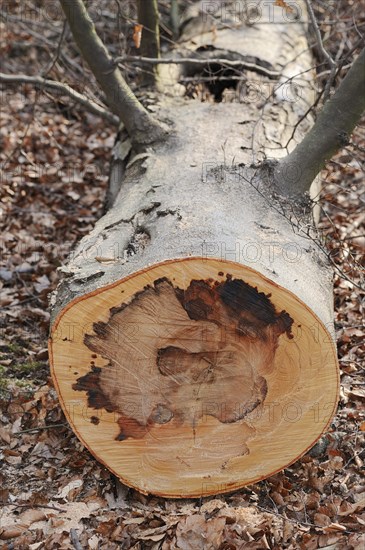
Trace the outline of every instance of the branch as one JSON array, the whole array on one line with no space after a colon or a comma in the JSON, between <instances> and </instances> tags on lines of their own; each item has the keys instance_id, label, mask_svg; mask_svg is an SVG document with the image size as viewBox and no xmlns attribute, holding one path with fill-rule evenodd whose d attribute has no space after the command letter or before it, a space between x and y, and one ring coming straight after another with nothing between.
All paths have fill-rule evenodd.
<instances>
[{"instance_id":1,"label":"branch","mask_svg":"<svg viewBox=\"0 0 365 550\"><path fill-rule=\"evenodd\" d=\"M9 21L11 22L15 22L20 25L21 28L25 29L27 34L33 36L40 41L40 44L35 44L36 47L41 47L53 49L58 49L58 45L46 38L45 34L49 35L49 31L50 29L48 23L43 23L36 18L35 17L32 21L25 18L14 16L6 12L6 16L2 16L5 22ZM67 56L61 49L60 52L60 58L68 65L69 65L75 69L81 74L83 74L83 71L79 65L72 59ZM32 27L37 25L41 25L41 27L47 29L47 33L36 32ZM60 32L52 27L52 38L56 39L58 33ZM33 44L29 42L27 46L32 46Z\"/></svg>"},{"instance_id":2,"label":"branch","mask_svg":"<svg viewBox=\"0 0 365 550\"><path fill-rule=\"evenodd\" d=\"M0 82L7 84L13 84L17 83L22 84L29 84L37 88L55 90L61 94L66 95L85 107L90 112L101 117L114 125L119 125L119 118L97 104L72 88L68 85L55 81L46 79L40 76L29 76L22 74L15 74L11 75L0 73Z\"/></svg>"},{"instance_id":3,"label":"branch","mask_svg":"<svg viewBox=\"0 0 365 550\"><path fill-rule=\"evenodd\" d=\"M289 155L277 163L274 169L274 179L280 191L288 195L296 195L308 191L315 177L323 168L327 160L331 159L336 152L348 143L351 134L365 109L365 47L359 55L346 75L333 97L326 102L314 125L305 137Z\"/></svg>"},{"instance_id":4,"label":"branch","mask_svg":"<svg viewBox=\"0 0 365 550\"><path fill-rule=\"evenodd\" d=\"M310 0L305 0L306 5L309 15L316 37L318 47L323 57L323 58L327 60L331 68L336 67L336 63L324 47L319 27L312 7Z\"/></svg>"},{"instance_id":5,"label":"branch","mask_svg":"<svg viewBox=\"0 0 365 550\"><path fill-rule=\"evenodd\" d=\"M144 145L161 139L166 136L166 132L163 128L148 112L138 100L123 78L121 73L115 65L104 44L96 32L95 26L88 13L82 0L59 0L67 19L75 41L83 57L89 66L105 95L112 112L120 118L132 140L136 144Z\"/></svg>"},{"instance_id":6,"label":"branch","mask_svg":"<svg viewBox=\"0 0 365 550\"><path fill-rule=\"evenodd\" d=\"M60 56L62 43L66 33L67 25L66 21L64 21L62 30L57 46L56 52L47 68L43 70L41 74L45 78L52 70L56 64Z\"/></svg>"},{"instance_id":7,"label":"branch","mask_svg":"<svg viewBox=\"0 0 365 550\"><path fill-rule=\"evenodd\" d=\"M139 56L131 56L128 55L120 57L114 58L114 63L132 62L137 63L148 63L153 65L162 64L178 64L205 65L215 64L224 65L232 67L237 67L242 69L251 70L272 78L277 78L282 74L278 72L257 64L245 61L244 59L240 60L233 60L216 58L198 59L193 57L185 58L151 58Z\"/></svg>"},{"instance_id":8,"label":"branch","mask_svg":"<svg viewBox=\"0 0 365 550\"><path fill-rule=\"evenodd\" d=\"M179 9L178 0L171 0L170 15L170 21L173 34L173 39L177 41L179 34Z\"/></svg>"},{"instance_id":9,"label":"branch","mask_svg":"<svg viewBox=\"0 0 365 550\"><path fill-rule=\"evenodd\" d=\"M320 31L310 0L305 0L306 5L316 38L318 47L321 53L323 58L326 59L329 64L330 68L330 73L324 92L324 102L327 100L329 95L331 86L334 79L337 67L337 64L324 47Z\"/></svg>"}]
</instances>

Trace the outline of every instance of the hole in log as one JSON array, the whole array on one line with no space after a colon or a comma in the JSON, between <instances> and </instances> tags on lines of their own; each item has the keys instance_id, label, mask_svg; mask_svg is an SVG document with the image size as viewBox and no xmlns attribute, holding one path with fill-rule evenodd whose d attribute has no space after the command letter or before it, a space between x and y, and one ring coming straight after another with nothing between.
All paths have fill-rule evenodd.
<instances>
[{"instance_id":1,"label":"hole in log","mask_svg":"<svg viewBox=\"0 0 365 550\"><path fill-rule=\"evenodd\" d=\"M278 312L270 299L270 294L266 294L242 280L228 275L224 281L216 281L212 279L192 280L186 289L179 288L166 278L158 279L133 296L130 301L110 309L109 321L94 323L94 334L86 334L83 341L90 351L108 360L108 365L102 368L92 365L91 370L73 385L74 390L87 392L88 407L114 412L119 431L116 440L124 441L130 438L141 439L154 427L166 425L190 427L194 431L198 421L207 417L213 417L223 424L240 422L250 413L264 404L268 386L266 378L272 370L279 337L284 332L291 338L292 318L284 311Z\"/></svg>"},{"instance_id":2,"label":"hole in log","mask_svg":"<svg viewBox=\"0 0 365 550\"><path fill-rule=\"evenodd\" d=\"M247 63L252 71L274 78L276 77L274 67L269 63L263 59L252 56L237 56L231 52L225 50L217 49L211 45L197 47L193 55L199 58L200 61L206 59L206 64L202 65L198 65L187 62L184 66L184 77L179 81L185 85L186 97L198 98L204 102L244 102L252 87L255 97L257 93L257 83L254 81L250 82L249 78L246 73ZM231 61L243 62L241 66L238 64L234 67L227 64L214 61L214 59L227 59Z\"/></svg>"},{"instance_id":3,"label":"hole in log","mask_svg":"<svg viewBox=\"0 0 365 550\"><path fill-rule=\"evenodd\" d=\"M237 89L239 82L236 76L242 74L240 70L236 68L227 66L220 63L208 61L210 57L227 57L227 54L221 54L220 50L216 50L213 46L201 46L196 49L200 59L206 58L207 62L205 66L199 66L192 64L186 64L185 69L185 76L192 80L186 85L186 96L195 98L200 97L202 101L208 100L219 103L223 101L223 92L228 89L233 90Z\"/></svg>"}]
</instances>

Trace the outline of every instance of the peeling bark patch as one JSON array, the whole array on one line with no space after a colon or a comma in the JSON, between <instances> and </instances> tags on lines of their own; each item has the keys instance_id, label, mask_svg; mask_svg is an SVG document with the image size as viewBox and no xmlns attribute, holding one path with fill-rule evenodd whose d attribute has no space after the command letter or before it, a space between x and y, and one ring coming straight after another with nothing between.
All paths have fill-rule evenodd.
<instances>
[{"instance_id":1,"label":"peeling bark patch","mask_svg":"<svg viewBox=\"0 0 365 550\"><path fill-rule=\"evenodd\" d=\"M143 438L155 427L170 424L175 428L191 429L194 434L199 422L208 417L213 417L223 424L240 421L264 404L268 389L266 375L272 371L279 336L286 333L290 339L293 320L285 311L278 312L269 296L247 283L228 274L224 281L207 280L192 280L186 289L179 288L166 278L159 279L135 294L131 300L111 309L109 321L94 323L94 334L85 334L84 343L92 352L107 359L108 365L100 369L91 364L91 370L73 385L73 390L87 392L89 407L115 413L119 431L118 442L130 438Z\"/></svg>"},{"instance_id":2,"label":"peeling bark patch","mask_svg":"<svg viewBox=\"0 0 365 550\"><path fill-rule=\"evenodd\" d=\"M92 281L100 278L104 276L105 275L105 271L99 271L95 273L93 273L85 277L79 278L75 277L73 280L73 283L81 285L82 284L90 283Z\"/></svg>"}]
</instances>

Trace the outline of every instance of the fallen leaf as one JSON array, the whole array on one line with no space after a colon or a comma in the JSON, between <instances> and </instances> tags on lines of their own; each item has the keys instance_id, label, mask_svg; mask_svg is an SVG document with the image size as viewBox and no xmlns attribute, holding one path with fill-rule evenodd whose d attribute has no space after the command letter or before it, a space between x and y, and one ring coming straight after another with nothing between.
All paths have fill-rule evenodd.
<instances>
[{"instance_id":1,"label":"fallen leaf","mask_svg":"<svg viewBox=\"0 0 365 550\"><path fill-rule=\"evenodd\" d=\"M329 532L336 531L346 531L346 527L337 523L332 523L322 529L324 530L323 531L327 533Z\"/></svg>"},{"instance_id":2,"label":"fallen leaf","mask_svg":"<svg viewBox=\"0 0 365 550\"><path fill-rule=\"evenodd\" d=\"M134 27L133 39L135 47L138 49L140 48L142 35L143 27L143 25L137 24Z\"/></svg>"},{"instance_id":3,"label":"fallen leaf","mask_svg":"<svg viewBox=\"0 0 365 550\"><path fill-rule=\"evenodd\" d=\"M275 0L274 5L275 6L281 7L284 8L287 13L294 12L294 9L287 4L284 0Z\"/></svg>"},{"instance_id":4,"label":"fallen leaf","mask_svg":"<svg viewBox=\"0 0 365 550\"><path fill-rule=\"evenodd\" d=\"M69 493L74 489L81 487L83 485L83 481L80 479L75 479L62 488L59 492L54 498L60 499L64 499L68 497Z\"/></svg>"},{"instance_id":5,"label":"fallen leaf","mask_svg":"<svg viewBox=\"0 0 365 550\"><path fill-rule=\"evenodd\" d=\"M178 524L176 532L177 548L184 550L218 550L223 538L223 531L226 521L223 517L216 518L206 521L202 515L194 514L195 515L188 516Z\"/></svg>"}]
</instances>

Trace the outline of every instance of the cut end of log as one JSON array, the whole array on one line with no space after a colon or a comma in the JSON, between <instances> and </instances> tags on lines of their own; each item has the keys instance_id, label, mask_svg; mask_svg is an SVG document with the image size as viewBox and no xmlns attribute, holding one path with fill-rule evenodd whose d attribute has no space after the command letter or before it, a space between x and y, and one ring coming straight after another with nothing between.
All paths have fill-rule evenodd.
<instances>
[{"instance_id":1,"label":"cut end of log","mask_svg":"<svg viewBox=\"0 0 365 550\"><path fill-rule=\"evenodd\" d=\"M54 325L50 342L53 376L65 413L75 432L90 451L125 483L143 492L173 497L203 496L231 491L264 478L293 462L315 443L330 422L338 400L338 370L334 346L324 326L310 310L292 294L251 269L232 262L198 258L190 258L156 265L72 302L62 311Z\"/></svg>"},{"instance_id":2,"label":"cut end of log","mask_svg":"<svg viewBox=\"0 0 365 550\"><path fill-rule=\"evenodd\" d=\"M84 342L91 351L108 360L108 366L103 369L92 367L89 373L79 378L73 386L74 390L87 392L89 407L114 412L120 415L118 422L121 430L117 436L118 440L144 437L152 427L169 422L192 429L208 413L224 423L237 422L264 402L268 390L264 375L271 371L279 336L285 331L291 339L290 329L293 321L285 311L277 313L268 296L241 280L226 274L226 281L192 280L186 290L174 286L168 278L157 280L136 294L129 303L112 309L107 323L94 323L94 335L85 334ZM138 328L138 349L123 337L131 326ZM129 414L131 399L135 404L134 415ZM213 399L216 407L209 409Z\"/></svg>"}]
</instances>

